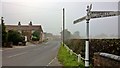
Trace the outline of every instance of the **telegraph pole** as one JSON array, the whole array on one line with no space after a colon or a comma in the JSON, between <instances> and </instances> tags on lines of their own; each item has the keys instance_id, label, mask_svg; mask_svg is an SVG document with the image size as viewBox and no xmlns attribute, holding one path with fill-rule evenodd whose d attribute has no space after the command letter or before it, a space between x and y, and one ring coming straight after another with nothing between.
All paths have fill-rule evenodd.
<instances>
[{"instance_id":1,"label":"telegraph pole","mask_svg":"<svg viewBox=\"0 0 120 68\"><path fill-rule=\"evenodd\" d=\"M64 37L65 39L64 35L65 25L65 9L63 7L63 47L64 45Z\"/></svg>"}]
</instances>

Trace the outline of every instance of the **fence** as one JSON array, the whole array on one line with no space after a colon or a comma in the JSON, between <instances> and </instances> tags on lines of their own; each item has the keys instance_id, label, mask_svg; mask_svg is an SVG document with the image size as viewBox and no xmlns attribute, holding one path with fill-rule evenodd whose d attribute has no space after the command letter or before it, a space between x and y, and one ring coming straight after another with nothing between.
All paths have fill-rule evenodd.
<instances>
[{"instance_id":1,"label":"fence","mask_svg":"<svg viewBox=\"0 0 120 68\"><path fill-rule=\"evenodd\" d=\"M73 54L77 56L77 59L79 63L81 60L85 60L83 57L82 58L80 54L76 54L76 53L72 51L74 50L71 50L65 43L64 46L67 50L69 53L70 51L70 55L74 55Z\"/></svg>"}]
</instances>

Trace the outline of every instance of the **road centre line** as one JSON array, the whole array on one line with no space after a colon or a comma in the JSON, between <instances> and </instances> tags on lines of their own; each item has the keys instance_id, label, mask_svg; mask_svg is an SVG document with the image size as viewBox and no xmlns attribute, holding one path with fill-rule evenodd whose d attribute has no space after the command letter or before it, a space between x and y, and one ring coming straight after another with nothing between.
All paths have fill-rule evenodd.
<instances>
[{"instance_id":1,"label":"road centre line","mask_svg":"<svg viewBox=\"0 0 120 68\"><path fill-rule=\"evenodd\" d=\"M48 42L44 43L46 44L50 43Z\"/></svg>"},{"instance_id":2,"label":"road centre line","mask_svg":"<svg viewBox=\"0 0 120 68\"><path fill-rule=\"evenodd\" d=\"M10 58L17 56L22 55L28 52L24 52L22 53L17 54L7 57Z\"/></svg>"},{"instance_id":3,"label":"road centre line","mask_svg":"<svg viewBox=\"0 0 120 68\"><path fill-rule=\"evenodd\" d=\"M47 66L49 66L56 58L56 57L50 61Z\"/></svg>"}]
</instances>

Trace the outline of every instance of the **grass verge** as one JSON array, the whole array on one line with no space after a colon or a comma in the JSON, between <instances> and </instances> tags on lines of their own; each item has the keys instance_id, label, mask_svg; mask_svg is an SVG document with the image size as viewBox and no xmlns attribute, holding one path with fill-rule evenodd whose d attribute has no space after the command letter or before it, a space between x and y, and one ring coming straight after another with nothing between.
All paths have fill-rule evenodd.
<instances>
[{"instance_id":1,"label":"grass verge","mask_svg":"<svg viewBox=\"0 0 120 68\"><path fill-rule=\"evenodd\" d=\"M73 55L70 55L70 54L65 47L61 45L59 50L58 53L58 59L64 66L68 66L72 67L75 66L79 66L80 68L84 68L84 62L82 60L79 64L77 61L77 56Z\"/></svg>"}]
</instances>

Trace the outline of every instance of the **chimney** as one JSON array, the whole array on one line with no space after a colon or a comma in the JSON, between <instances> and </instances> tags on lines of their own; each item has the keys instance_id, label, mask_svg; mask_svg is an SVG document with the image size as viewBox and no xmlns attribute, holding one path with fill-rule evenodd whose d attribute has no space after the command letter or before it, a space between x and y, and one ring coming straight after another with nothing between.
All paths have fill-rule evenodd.
<instances>
[{"instance_id":1,"label":"chimney","mask_svg":"<svg viewBox=\"0 0 120 68\"><path fill-rule=\"evenodd\" d=\"M5 22L4 21L2 16L1 19L1 23Z\"/></svg>"},{"instance_id":2,"label":"chimney","mask_svg":"<svg viewBox=\"0 0 120 68\"><path fill-rule=\"evenodd\" d=\"M21 26L20 20L18 23L18 26Z\"/></svg>"},{"instance_id":3,"label":"chimney","mask_svg":"<svg viewBox=\"0 0 120 68\"><path fill-rule=\"evenodd\" d=\"M32 21L30 21L29 25L32 26Z\"/></svg>"}]
</instances>

